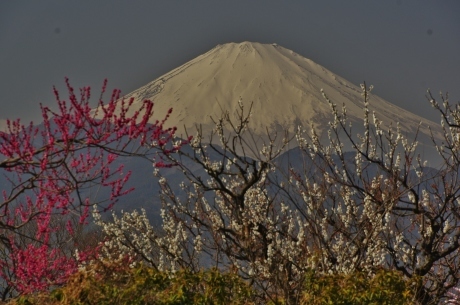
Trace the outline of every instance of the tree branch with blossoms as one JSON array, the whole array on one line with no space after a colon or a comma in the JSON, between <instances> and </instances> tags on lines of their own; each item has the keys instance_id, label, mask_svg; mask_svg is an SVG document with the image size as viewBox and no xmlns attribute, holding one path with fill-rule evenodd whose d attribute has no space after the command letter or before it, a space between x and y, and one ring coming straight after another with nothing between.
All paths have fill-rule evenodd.
<instances>
[{"instance_id":1,"label":"tree branch with blossoms","mask_svg":"<svg viewBox=\"0 0 460 305\"><path fill-rule=\"evenodd\" d=\"M41 105L42 123L38 125L23 125L19 120L7 121L7 130L0 133L0 167L9 184L3 187L0 205L0 233L2 250L0 260L0 275L3 287L1 292L3 300L15 294L46 289L51 286L62 283L66 276L74 271L80 261L91 252L81 253L79 259L63 254L54 242L55 233L64 228L52 225L53 214L70 218L64 227L70 234L76 228L69 215L75 215L79 218L77 225L86 225L91 206L98 206L102 212L111 209L118 199L133 190L125 187L130 175L123 172L123 166L115 167L115 162L119 156L134 156L146 158L153 158L147 144L155 141L164 146L174 138L175 128L165 128L164 125L172 110L165 114L163 119L152 124L153 110L153 101L144 101L132 115L128 115L128 111L135 107L133 98L126 100L120 96L120 90L114 90L108 103L102 100L107 84L105 80L96 110L90 107L91 91L89 87L82 88L77 94L66 78L68 100L62 100L56 88L54 91L57 102L57 111ZM110 189L110 197L97 202L88 195L88 190L95 186L99 186ZM177 151L184 141L170 149L169 152ZM26 226L34 228L33 232L21 230ZM170 166L159 162L156 166Z\"/></svg>"},{"instance_id":2,"label":"tree branch with blossoms","mask_svg":"<svg viewBox=\"0 0 460 305\"><path fill-rule=\"evenodd\" d=\"M450 106L446 97L441 105L429 94L432 105L442 115L444 138L440 141L433 134L432 141L443 164L437 168L430 168L417 151L417 137L407 140L399 126L384 125L369 109L372 89L362 84L363 115L361 135L353 129L344 107L342 111L323 93L330 106L332 117L325 140L312 127L309 131L299 128L295 136L297 147L288 153L284 151L291 139L286 135L277 146L275 136L268 134L268 142L258 148L249 127L250 113L246 113L241 102L235 119L225 113L218 119L210 138L205 139L200 129L187 148L175 154L165 154L164 159L177 165L184 180L179 189L159 171L155 170L161 190L163 224L161 231L152 229L144 213L127 213L111 222L98 221L109 238L104 251L118 251L152 265L159 270L173 272L182 268L194 271L211 266L238 274L254 287L261 302L296 304L300 302L306 276L312 272L321 275L365 274L371 279L383 269L398 273L409 283L415 283L413 304L438 304L452 297L460 283L460 211L460 163L459 108Z\"/></svg>"}]
</instances>

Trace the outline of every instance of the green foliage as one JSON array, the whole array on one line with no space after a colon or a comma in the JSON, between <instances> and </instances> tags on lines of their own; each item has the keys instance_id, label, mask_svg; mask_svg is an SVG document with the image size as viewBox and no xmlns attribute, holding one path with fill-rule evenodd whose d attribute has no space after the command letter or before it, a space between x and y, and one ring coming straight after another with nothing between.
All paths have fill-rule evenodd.
<instances>
[{"instance_id":1,"label":"green foliage","mask_svg":"<svg viewBox=\"0 0 460 305\"><path fill-rule=\"evenodd\" d=\"M224 274L215 269L193 273L185 271L180 271L172 275L143 266L130 268L126 265L111 263L97 263L75 274L64 287L55 290L48 294L21 297L11 304L51 304L72 305L95 304L105 305L114 304L138 305L145 304L173 305L178 304L251 304L252 292L249 286L237 276L232 274Z\"/></svg>"},{"instance_id":2,"label":"green foliage","mask_svg":"<svg viewBox=\"0 0 460 305\"><path fill-rule=\"evenodd\" d=\"M234 274L224 273L214 269L194 273L183 270L172 275L141 265L131 269L128 263L98 262L78 272L71 277L66 285L51 292L35 295L23 296L9 303L11 305L35 305L39 304L66 305L101 304L129 305L154 304L165 305L188 304L229 304L233 305L246 304L255 304L256 294L241 278ZM305 284L299 304L318 305L405 305L414 304L414 290L420 283L413 280L407 281L398 271L380 270L372 278L362 272L345 275L320 275L312 271L308 272L305 280ZM286 300L279 299L263 302L260 298L258 303L277 304L287 304Z\"/></svg>"},{"instance_id":3,"label":"green foliage","mask_svg":"<svg viewBox=\"0 0 460 305\"><path fill-rule=\"evenodd\" d=\"M372 277L367 276L364 272L358 272L347 275L331 275L321 276L312 271L308 273L305 283L305 288L302 299L302 304L317 305L324 305L328 304L341 305L405 305L414 304L414 281L406 281L399 272L386 270L380 270Z\"/></svg>"}]
</instances>

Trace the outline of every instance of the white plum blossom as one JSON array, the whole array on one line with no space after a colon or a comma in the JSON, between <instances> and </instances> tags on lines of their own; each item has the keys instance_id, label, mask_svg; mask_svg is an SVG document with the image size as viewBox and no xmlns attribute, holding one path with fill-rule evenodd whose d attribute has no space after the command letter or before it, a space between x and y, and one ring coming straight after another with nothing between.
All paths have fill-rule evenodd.
<instances>
[{"instance_id":1,"label":"white plum blossom","mask_svg":"<svg viewBox=\"0 0 460 305\"><path fill-rule=\"evenodd\" d=\"M111 222L103 222L99 214L94 214L95 221L109 237L102 249L106 256L131 256L150 264L161 270L174 272L180 268L195 270L211 266L238 273L262 293L272 296L295 297L301 291L306 273L313 269L319 274L351 274L357 271L365 271L370 277L381 268L400 270L405 278L422 277L424 287L419 287L436 302L442 299L452 287L459 284L460 272L460 247L458 241L460 237L460 146L459 141L460 107L453 108L445 101L442 107L431 97L432 105L443 114L445 143L436 147L444 162L443 167L434 174L427 170L427 164L417 153L418 142L405 138L398 122L395 128L379 120L376 113L370 111L369 95L372 88L363 84L363 134L355 136L352 132L345 107L341 110L321 91L332 110L333 118L329 125L326 145L313 126L308 130L298 127L294 137L303 158L303 164L295 163L283 167L277 160L288 146L287 136L278 147L273 140L261 144L255 149L248 144L250 129L248 123L251 110L246 113L240 100L236 119L226 113L217 121L213 135L221 147L217 150L214 142L205 144L203 135L199 134L190 142L193 153L178 151L179 157L167 156L173 164L177 164L185 179L177 193L160 171L154 171L160 185L162 227L155 230L148 221L145 211L114 215ZM189 160L202 169L203 175L198 175L180 161Z\"/></svg>"}]
</instances>

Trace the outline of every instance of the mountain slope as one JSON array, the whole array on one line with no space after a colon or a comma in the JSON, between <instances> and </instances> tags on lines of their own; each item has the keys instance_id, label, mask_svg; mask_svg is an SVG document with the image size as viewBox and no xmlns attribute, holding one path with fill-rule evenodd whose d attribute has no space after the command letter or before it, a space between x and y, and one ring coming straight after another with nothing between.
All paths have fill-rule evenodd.
<instances>
[{"instance_id":1,"label":"mountain slope","mask_svg":"<svg viewBox=\"0 0 460 305\"><path fill-rule=\"evenodd\" d=\"M201 124L205 133L209 132L213 126L211 117L218 118L224 109L234 113L240 98L247 107L253 102L253 114L251 118L251 130L257 136L265 136L267 127L279 132L287 128L291 133L300 125L307 129L311 125L321 134L327 129L327 122L332 120L330 107L320 92L322 88L330 99L340 107L345 104L348 116L355 126L362 126L363 108L363 99L360 88L312 61L276 44L264 44L244 42L220 45L125 96L135 98L136 104L148 99L155 101L155 111L159 117L172 107L173 112L167 123L179 128L179 135L184 133L184 127L193 134L196 124ZM438 137L439 125L415 115L374 95L370 96L370 108L387 127L391 121L394 127L399 122L403 133L412 138L421 122L420 132L426 143L430 135L428 126L432 127Z\"/></svg>"}]
</instances>

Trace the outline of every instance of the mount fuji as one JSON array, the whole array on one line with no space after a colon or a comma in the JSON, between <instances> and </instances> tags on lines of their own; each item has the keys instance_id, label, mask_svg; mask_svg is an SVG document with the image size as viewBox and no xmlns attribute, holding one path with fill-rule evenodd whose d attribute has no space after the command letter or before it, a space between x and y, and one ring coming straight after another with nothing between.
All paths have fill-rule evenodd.
<instances>
[{"instance_id":1,"label":"mount fuji","mask_svg":"<svg viewBox=\"0 0 460 305\"><path fill-rule=\"evenodd\" d=\"M200 124L204 134L209 133L214 126L212 119L220 118L223 111L229 111L230 115L238 109L238 102L242 100L245 105L253 104L250 128L253 135L264 138L267 134L267 128L272 132L294 132L298 126L308 129L311 125L321 136L328 128L328 124L333 118L330 106L322 95L321 90L340 108L344 104L347 110L347 116L354 126L362 126L364 101L361 88L308 59L290 50L276 44L264 44L249 42L221 44L203 54L130 93L125 98L135 98L135 104L147 99L154 101L156 113L161 117L172 107L173 111L167 123L178 128L178 135L192 134L196 131L195 125ZM374 112L385 127L399 123L402 133L412 140L418 130L418 141L432 147L430 126L436 139L440 136L440 126L386 101L372 93L369 100L369 110Z\"/></svg>"},{"instance_id":2,"label":"mount fuji","mask_svg":"<svg viewBox=\"0 0 460 305\"><path fill-rule=\"evenodd\" d=\"M252 135L265 141L267 137L267 129L270 134L287 131L293 133L299 125L306 130L312 125L320 136L327 134L328 124L333 118L330 106L322 94L321 89L338 108L345 104L348 119L353 123L353 130L355 134L363 129L364 102L361 88L348 81L309 59L276 44L266 44L243 42L220 45L132 92L126 95L125 99L134 98L133 110L146 99L153 100L156 118L160 119L172 108L172 112L166 123L166 127L176 126L178 130L176 134L185 138L185 134L194 135L197 125L201 126L205 141L215 126L212 119L220 118L224 110L235 114L240 100L245 105L253 104L249 127ZM369 101L369 108L382 122L383 128L399 124L401 131L410 141L416 136L423 150L435 149L430 136L438 140L442 135L440 126L371 94ZM159 190L152 173L153 169L143 160L132 158L125 163L125 168L133 173L130 183L137 190L128 195L117 205L117 209L130 210L141 206L146 208L150 216L158 215L159 204L157 196ZM179 184L175 169L171 169L166 175L171 182ZM295 151L295 143L289 147ZM425 157L430 153L425 151Z\"/></svg>"}]
</instances>

